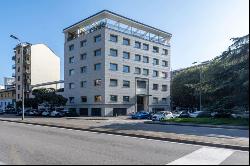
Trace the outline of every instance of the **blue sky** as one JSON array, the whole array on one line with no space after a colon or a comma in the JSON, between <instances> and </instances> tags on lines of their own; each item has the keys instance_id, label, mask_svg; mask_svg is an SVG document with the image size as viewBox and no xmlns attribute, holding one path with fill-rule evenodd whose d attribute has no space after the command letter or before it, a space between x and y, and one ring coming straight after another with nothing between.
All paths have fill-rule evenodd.
<instances>
[{"instance_id":1,"label":"blue sky","mask_svg":"<svg viewBox=\"0 0 250 166\"><path fill-rule=\"evenodd\" d=\"M218 55L225 50L230 43L229 39L233 37L243 36L249 33L249 0L122 0L30 0L0 0L0 19L1 23L0 28L0 84L3 84L3 77L7 76L11 76L12 72L11 67L12 63L11 58L13 54L13 49L17 42L10 38L10 34L15 34L22 40L35 44L38 43L46 43L61 59L61 68L63 68L63 54L64 38L62 30L68 26L100 11L106 9L150 25L171 33L173 34L172 41L172 65L171 63L172 70L189 66L195 61L202 61L209 60ZM61 75L63 80L63 70Z\"/></svg>"}]
</instances>

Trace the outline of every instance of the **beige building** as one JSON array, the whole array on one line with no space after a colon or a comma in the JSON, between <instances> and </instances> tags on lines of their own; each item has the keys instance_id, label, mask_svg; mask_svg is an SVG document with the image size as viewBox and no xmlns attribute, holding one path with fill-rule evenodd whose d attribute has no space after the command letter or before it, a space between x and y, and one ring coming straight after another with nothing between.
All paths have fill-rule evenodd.
<instances>
[{"instance_id":1,"label":"beige building","mask_svg":"<svg viewBox=\"0 0 250 166\"><path fill-rule=\"evenodd\" d=\"M32 45L28 43L23 43L18 45L14 49L14 55L12 59L15 63L13 66L14 72L12 76L15 77L16 97L16 101L20 101L22 98L22 88L24 85L25 99L31 97L31 86L48 82L59 81L60 79L60 58L49 48L43 44L36 44ZM54 85L50 85L45 87L57 88Z\"/></svg>"},{"instance_id":2,"label":"beige building","mask_svg":"<svg viewBox=\"0 0 250 166\"><path fill-rule=\"evenodd\" d=\"M64 73L65 84L64 87L64 96L68 98L68 108L75 110L84 116L107 116L126 115L132 112L143 111L153 111L170 110L170 40L172 35L169 33L112 12L104 10L77 23L69 27L64 29L65 38Z\"/></svg>"},{"instance_id":3,"label":"beige building","mask_svg":"<svg viewBox=\"0 0 250 166\"><path fill-rule=\"evenodd\" d=\"M4 89L0 90L0 109L5 110L6 107L9 106L13 106L14 108L15 102L15 89L11 88L13 89Z\"/></svg>"}]
</instances>

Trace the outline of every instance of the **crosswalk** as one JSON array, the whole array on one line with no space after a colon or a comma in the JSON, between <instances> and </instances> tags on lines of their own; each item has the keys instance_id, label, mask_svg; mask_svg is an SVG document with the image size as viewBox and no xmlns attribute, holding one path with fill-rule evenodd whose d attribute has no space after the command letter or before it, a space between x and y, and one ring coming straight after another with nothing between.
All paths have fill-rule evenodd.
<instances>
[{"instance_id":1,"label":"crosswalk","mask_svg":"<svg viewBox=\"0 0 250 166\"><path fill-rule=\"evenodd\" d=\"M172 162L167 164L168 165L218 165L220 164L233 154L234 152L233 150L216 148L204 147L201 148L193 152L178 159Z\"/></svg>"}]
</instances>

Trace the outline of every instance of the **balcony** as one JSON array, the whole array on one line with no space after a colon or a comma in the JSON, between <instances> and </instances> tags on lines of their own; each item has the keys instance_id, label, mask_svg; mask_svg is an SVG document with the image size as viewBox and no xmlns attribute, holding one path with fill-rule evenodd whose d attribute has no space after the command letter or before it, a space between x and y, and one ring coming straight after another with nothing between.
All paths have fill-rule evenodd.
<instances>
[{"instance_id":1,"label":"balcony","mask_svg":"<svg viewBox=\"0 0 250 166\"><path fill-rule=\"evenodd\" d=\"M29 70L25 70L23 71L27 74L30 74L32 72Z\"/></svg>"},{"instance_id":2,"label":"balcony","mask_svg":"<svg viewBox=\"0 0 250 166\"><path fill-rule=\"evenodd\" d=\"M26 61L24 62L26 65L30 65L32 63L28 60L24 60Z\"/></svg>"},{"instance_id":3,"label":"balcony","mask_svg":"<svg viewBox=\"0 0 250 166\"><path fill-rule=\"evenodd\" d=\"M16 55L12 56L12 60L15 61L16 60L16 56L14 56Z\"/></svg>"},{"instance_id":4,"label":"balcony","mask_svg":"<svg viewBox=\"0 0 250 166\"><path fill-rule=\"evenodd\" d=\"M12 66L12 69L16 69L16 65L14 63Z\"/></svg>"},{"instance_id":5,"label":"balcony","mask_svg":"<svg viewBox=\"0 0 250 166\"><path fill-rule=\"evenodd\" d=\"M16 74L14 73L12 73L12 77L16 77Z\"/></svg>"}]
</instances>

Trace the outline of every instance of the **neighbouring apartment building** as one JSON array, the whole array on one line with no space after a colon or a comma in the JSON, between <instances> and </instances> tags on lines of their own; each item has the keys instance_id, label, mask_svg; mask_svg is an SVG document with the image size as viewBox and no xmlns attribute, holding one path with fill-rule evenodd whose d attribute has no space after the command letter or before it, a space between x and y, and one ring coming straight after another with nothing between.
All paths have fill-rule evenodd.
<instances>
[{"instance_id":1,"label":"neighbouring apartment building","mask_svg":"<svg viewBox=\"0 0 250 166\"><path fill-rule=\"evenodd\" d=\"M23 43L18 45L14 48L14 55L12 58L15 64L11 67L14 69L13 77L15 77L16 99L16 101L20 101L22 98L22 87L24 87L25 98L29 98L32 97L31 90L32 85L42 84L43 83L56 81L60 80L60 58L49 48L43 44L34 44L34 45L27 43ZM55 88L56 85L44 86L47 88Z\"/></svg>"},{"instance_id":2,"label":"neighbouring apartment building","mask_svg":"<svg viewBox=\"0 0 250 166\"><path fill-rule=\"evenodd\" d=\"M107 116L126 115L130 113L144 110L147 111L153 111L170 110L170 44L171 34L155 28L106 10L104 10L77 23L69 27L64 29L65 38L64 73L65 84L64 87L64 96L68 98L67 108L77 111L80 115L87 116Z\"/></svg>"}]
</instances>

